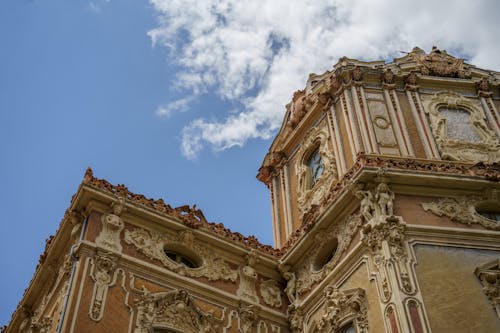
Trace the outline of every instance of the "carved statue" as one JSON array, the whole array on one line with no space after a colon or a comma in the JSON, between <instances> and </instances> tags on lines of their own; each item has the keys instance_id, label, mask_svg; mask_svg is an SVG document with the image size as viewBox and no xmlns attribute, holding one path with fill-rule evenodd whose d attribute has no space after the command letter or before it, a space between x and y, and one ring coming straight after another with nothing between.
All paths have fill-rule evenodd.
<instances>
[{"instance_id":1,"label":"carved statue","mask_svg":"<svg viewBox=\"0 0 500 333\"><path fill-rule=\"evenodd\" d=\"M290 303L291 304L295 304L297 300L297 281L295 273L290 271L290 267L287 265L280 264L278 267L282 275L287 282L287 285L285 289L285 293Z\"/></svg>"},{"instance_id":2,"label":"carved statue","mask_svg":"<svg viewBox=\"0 0 500 333\"><path fill-rule=\"evenodd\" d=\"M393 216L393 206L394 194L389 188L386 183L380 183L377 187L375 197L375 201L376 199L378 207L380 210L380 214L386 216Z\"/></svg>"},{"instance_id":3,"label":"carved statue","mask_svg":"<svg viewBox=\"0 0 500 333\"><path fill-rule=\"evenodd\" d=\"M373 217L373 214L375 210L373 196L371 192L369 191L365 191L359 190L355 192L355 196L361 201L360 205L361 213L366 220L366 221L370 221Z\"/></svg>"}]
</instances>

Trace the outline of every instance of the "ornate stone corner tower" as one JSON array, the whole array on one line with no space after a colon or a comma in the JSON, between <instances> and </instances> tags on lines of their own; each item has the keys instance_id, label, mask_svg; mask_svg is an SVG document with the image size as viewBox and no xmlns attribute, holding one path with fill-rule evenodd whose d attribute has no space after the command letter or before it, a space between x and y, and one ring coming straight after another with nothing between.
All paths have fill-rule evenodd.
<instances>
[{"instance_id":1,"label":"ornate stone corner tower","mask_svg":"<svg viewBox=\"0 0 500 333\"><path fill-rule=\"evenodd\" d=\"M275 244L283 253L280 259L283 276L288 282L286 293L290 301L288 312L292 332L486 332L500 330L498 311L498 260L500 256L500 164L499 73L478 68L434 47L429 54L416 47L410 53L389 63L380 61L366 62L344 58L323 74L310 74L305 88L294 93L281 128L264 160L257 177L268 186L271 196ZM358 290L355 303L351 304L353 290Z\"/></svg>"},{"instance_id":2,"label":"ornate stone corner tower","mask_svg":"<svg viewBox=\"0 0 500 333\"><path fill-rule=\"evenodd\" d=\"M344 58L323 74L311 74L304 89L294 93L285 113L283 124L263 161L257 177L270 188L275 247L260 244L254 236L245 237L205 218L204 214L194 206L171 207L162 200L150 199L95 177L89 168L54 237L49 238L32 280L4 333L116 333L361 333L500 332L500 102L500 73L477 68L434 47L429 54L417 48L388 64L382 61L367 62Z\"/></svg>"}]
</instances>

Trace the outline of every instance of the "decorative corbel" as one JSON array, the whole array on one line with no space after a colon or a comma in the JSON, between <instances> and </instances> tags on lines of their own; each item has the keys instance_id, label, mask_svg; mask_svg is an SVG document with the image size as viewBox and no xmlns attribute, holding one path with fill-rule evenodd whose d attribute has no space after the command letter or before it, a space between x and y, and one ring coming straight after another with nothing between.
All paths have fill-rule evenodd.
<instances>
[{"instance_id":1,"label":"decorative corbel","mask_svg":"<svg viewBox=\"0 0 500 333\"><path fill-rule=\"evenodd\" d=\"M237 292L237 296L244 300L252 302L259 304L259 298L256 291L256 284L258 279L258 275L255 267L259 261L259 259L255 250L251 250L246 257L246 261L244 265L240 266L238 270L239 280L239 286Z\"/></svg>"},{"instance_id":2,"label":"decorative corbel","mask_svg":"<svg viewBox=\"0 0 500 333\"><path fill-rule=\"evenodd\" d=\"M125 198L119 196L116 201L112 203L112 213L102 215L101 219L102 225L102 229L100 233L95 240L97 245L102 247L107 250L110 250L120 252L122 251L122 247L120 241L120 234L124 227L124 223L120 216L126 209L125 204Z\"/></svg>"},{"instance_id":3,"label":"decorative corbel","mask_svg":"<svg viewBox=\"0 0 500 333\"><path fill-rule=\"evenodd\" d=\"M94 256L94 260L91 277L94 282L94 286L91 299L89 313L90 318L94 321L100 321L104 314L105 304L109 287L115 284L116 280L116 268L117 258L114 254L106 252L99 252Z\"/></svg>"}]
</instances>

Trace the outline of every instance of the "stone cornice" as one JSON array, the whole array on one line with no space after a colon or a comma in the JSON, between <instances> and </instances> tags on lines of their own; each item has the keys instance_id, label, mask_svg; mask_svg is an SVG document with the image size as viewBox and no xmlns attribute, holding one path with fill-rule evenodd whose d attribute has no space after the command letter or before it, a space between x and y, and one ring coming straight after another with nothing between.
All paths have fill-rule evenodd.
<instances>
[{"instance_id":1,"label":"stone cornice","mask_svg":"<svg viewBox=\"0 0 500 333\"><path fill-rule=\"evenodd\" d=\"M93 174L91 169L88 167L82 184L118 197L125 198L127 202L137 205L169 217L181 223L190 228L207 230L219 236L239 243L247 247L272 256L277 256L281 253L269 245L265 245L259 242L255 236L245 236L238 232L234 232L227 228L221 223L208 222L200 209L186 205L174 208L164 202L163 199L156 199L146 198L145 195L132 193L128 188L123 185L114 185L103 179L96 178Z\"/></svg>"},{"instance_id":2,"label":"stone cornice","mask_svg":"<svg viewBox=\"0 0 500 333\"><path fill-rule=\"evenodd\" d=\"M417 47L404 56L387 63L380 61L364 61L343 57L334 65L333 69L322 74L310 74L305 88L294 93L292 100L287 106L282 125L270 148L260 170L270 165L268 156L276 152L285 150L292 137L300 136L301 126L307 119L316 117L320 112L325 112L345 89L351 86L364 86L377 87L381 89L401 89L413 91L419 90L421 86L426 86L447 85L462 87L471 93L484 97L498 96L500 80L500 73L495 71L481 69L469 64L465 63L463 59L453 57L446 52L435 47L427 54ZM257 178L265 183L269 184L266 178L259 172Z\"/></svg>"},{"instance_id":3,"label":"stone cornice","mask_svg":"<svg viewBox=\"0 0 500 333\"><path fill-rule=\"evenodd\" d=\"M304 214L301 227L295 230L290 236L286 244L280 248L282 259L293 255L298 249L314 228L324 220L336 206L341 206L352 201L349 191L353 184L360 182L373 182L378 173L382 172L394 182L398 178L398 183L404 184L412 178L429 177L438 178L440 182L447 182L442 178L451 177L450 182L456 183L456 178L460 177L463 181L466 177L476 181L492 181L496 183L500 181L500 165L494 164L476 163L478 164L449 161L418 159L411 158L385 157L373 155L359 155L356 162L340 180L333 185L321 206L314 206ZM418 179L412 182L419 183Z\"/></svg>"}]
</instances>

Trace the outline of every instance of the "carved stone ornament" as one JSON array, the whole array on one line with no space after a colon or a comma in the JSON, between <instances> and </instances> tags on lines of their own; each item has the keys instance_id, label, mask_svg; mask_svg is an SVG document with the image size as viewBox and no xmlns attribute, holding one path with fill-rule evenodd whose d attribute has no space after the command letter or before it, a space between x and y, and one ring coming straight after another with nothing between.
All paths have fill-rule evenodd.
<instances>
[{"instance_id":1,"label":"carved stone ornament","mask_svg":"<svg viewBox=\"0 0 500 333\"><path fill-rule=\"evenodd\" d=\"M239 310L239 333L252 333L256 332L256 329L259 316L260 308L254 305L245 305L242 303L240 303Z\"/></svg>"},{"instance_id":2,"label":"carved stone ornament","mask_svg":"<svg viewBox=\"0 0 500 333\"><path fill-rule=\"evenodd\" d=\"M384 88L389 89L394 89L395 87L395 76L391 69L389 67L382 75L381 80Z\"/></svg>"},{"instance_id":3,"label":"carved stone ornament","mask_svg":"<svg viewBox=\"0 0 500 333\"><path fill-rule=\"evenodd\" d=\"M476 210L477 205L484 201L482 198L466 196L461 197L447 198L442 198L435 202L422 203L422 206L425 211L429 211L439 216L445 216L458 223L462 223L467 225L478 224L488 229L493 230L500 231L500 223L496 221L487 218L479 214Z\"/></svg>"},{"instance_id":4,"label":"carved stone ornament","mask_svg":"<svg viewBox=\"0 0 500 333\"><path fill-rule=\"evenodd\" d=\"M290 325L290 327L293 333L302 333L303 331L304 319L304 315L302 309L294 305L290 305L288 309L288 314Z\"/></svg>"},{"instance_id":5,"label":"carved stone ornament","mask_svg":"<svg viewBox=\"0 0 500 333\"><path fill-rule=\"evenodd\" d=\"M470 71L467 65L465 64L463 59L458 59L447 54L445 50L440 50L435 46L433 46L432 51L428 54L417 48L410 53L409 52L410 57L416 61L420 68L420 72L424 75L428 75L446 77L450 77L465 78L470 76Z\"/></svg>"},{"instance_id":6,"label":"carved stone ornament","mask_svg":"<svg viewBox=\"0 0 500 333\"><path fill-rule=\"evenodd\" d=\"M99 252L94 257L94 263L91 272L91 277L94 282L94 285L90 304L89 315L93 321L98 321L103 318L108 289L116 283L116 276L115 272L117 257L111 253Z\"/></svg>"},{"instance_id":7,"label":"carved stone ornament","mask_svg":"<svg viewBox=\"0 0 500 333\"><path fill-rule=\"evenodd\" d=\"M32 321L30 327L30 332L45 333L49 333L53 325L53 317L51 316L44 316L40 318Z\"/></svg>"},{"instance_id":8,"label":"carved stone ornament","mask_svg":"<svg viewBox=\"0 0 500 333\"><path fill-rule=\"evenodd\" d=\"M290 266L280 263L278 267L283 277L287 282L287 286L285 288L285 293L288 299L290 304L295 305L296 305L297 299L297 280L296 275L294 272L290 271Z\"/></svg>"},{"instance_id":9,"label":"carved stone ornament","mask_svg":"<svg viewBox=\"0 0 500 333\"><path fill-rule=\"evenodd\" d=\"M315 332L324 333L335 332L347 324L351 323L355 326L358 333L368 332L367 307L367 302L364 290L362 289L353 289L342 291L340 291L332 286L327 286L324 293L325 301L323 308L323 314L317 322Z\"/></svg>"},{"instance_id":10,"label":"carved stone ornament","mask_svg":"<svg viewBox=\"0 0 500 333\"><path fill-rule=\"evenodd\" d=\"M253 302L259 304L259 298L257 294L256 287L258 276L257 271L254 269L259 260L255 251L252 251L247 255L245 264L241 265L238 271L239 278L239 286L237 292L237 296L243 300Z\"/></svg>"},{"instance_id":11,"label":"carved stone ornament","mask_svg":"<svg viewBox=\"0 0 500 333\"><path fill-rule=\"evenodd\" d=\"M474 273L479 279L482 285L483 292L487 297L494 309L500 319L500 259L496 259L481 266L476 269Z\"/></svg>"},{"instance_id":12,"label":"carved stone ornament","mask_svg":"<svg viewBox=\"0 0 500 333\"><path fill-rule=\"evenodd\" d=\"M319 231L316 236L313 249L297 270L297 277L296 288L299 293L303 293L310 289L317 282L325 278L334 268L349 246L354 236L363 223L361 216L357 214L349 216L343 220L336 224L332 224L328 229ZM326 256L322 252L326 248L330 248L334 252L326 255L327 259L331 254L331 259L321 267L315 267L317 261L319 256ZM334 242L337 246L331 246Z\"/></svg>"},{"instance_id":13,"label":"carved stone ornament","mask_svg":"<svg viewBox=\"0 0 500 333\"><path fill-rule=\"evenodd\" d=\"M287 124L289 127L294 128L298 125L308 111L312 105L312 101L309 98L304 90L298 90L293 93L292 102L290 108L290 115Z\"/></svg>"},{"instance_id":14,"label":"carved stone ornament","mask_svg":"<svg viewBox=\"0 0 500 333\"><path fill-rule=\"evenodd\" d=\"M486 120L485 115L478 101L466 98L458 93L444 91L437 93L429 99L423 101L426 111L429 115L431 127L438 147L443 159L457 160L461 161L494 163L500 161L500 140L489 127Z\"/></svg>"},{"instance_id":15,"label":"carved stone ornament","mask_svg":"<svg viewBox=\"0 0 500 333\"><path fill-rule=\"evenodd\" d=\"M206 313L200 310L193 302L187 291L181 290L177 290L169 292L152 293L145 291L137 304L137 319L134 333L150 333L153 328L164 328L186 333L214 333L219 332L218 325L212 313Z\"/></svg>"},{"instance_id":16,"label":"carved stone ornament","mask_svg":"<svg viewBox=\"0 0 500 333\"><path fill-rule=\"evenodd\" d=\"M380 267L385 264L387 259L392 258L399 262L404 262L407 258L407 254L404 243L405 237L406 225L399 216L388 216L385 221L375 225L367 224L363 227L361 240L371 251L374 255L375 264ZM384 253L383 243L385 242L388 246L389 253Z\"/></svg>"},{"instance_id":17,"label":"carved stone ornament","mask_svg":"<svg viewBox=\"0 0 500 333\"><path fill-rule=\"evenodd\" d=\"M102 225L102 229L100 233L95 240L96 244L108 250L112 250L114 251L121 252L122 248L120 241L120 234L124 227L124 223L120 217L125 208L125 199L120 197L116 202L112 204L113 213L111 213L102 215L101 219Z\"/></svg>"},{"instance_id":18,"label":"carved stone ornament","mask_svg":"<svg viewBox=\"0 0 500 333\"><path fill-rule=\"evenodd\" d=\"M481 80L476 83L476 88L479 96L488 98L493 96L493 94L490 90L490 84L487 78L485 77L484 76Z\"/></svg>"},{"instance_id":19,"label":"carved stone ornament","mask_svg":"<svg viewBox=\"0 0 500 333\"><path fill-rule=\"evenodd\" d=\"M148 258L160 261L166 268L182 275L194 278L205 277L212 281L215 280L222 280L235 282L237 278L237 272L231 268L225 260L217 256L213 250L209 247L204 245L202 242L195 239L193 233L189 230L184 231L175 236L165 234L161 235L152 231L150 232L139 228L131 231L126 229L124 239L125 243L134 245L138 251L147 256ZM187 267L181 263L175 262L166 255L165 248L184 249L195 254L201 258L202 262L200 267L194 268Z\"/></svg>"},{"instance_id":20,"label":"carved stone ornament","mask_svg":"<svg viewBox=\"0 0 500 333\"><path fill-rule=\"evenodd\" d=\"M278 308L282 306L282 302L281 289L277 281L270 279L269 280L263 281L260 285L260 291L263 299L265 303L273 307L278 307Z\"/></svg>"},{"instance_id":21,"label":"carved stone ornament","mask_svg":"<svg viewBox=\"0 0 500 333\"><path fill-rule=\"evenodd\" d=\"M299 208L302 213L306 212L312 205L319 204L321 200L325 198L328 190L331 186L338 178L334 155L328 144L329 138L328 130L326 126L315 127L310 129L305 136L301 147L297 153L299 157L295 169L296 174L298 178L298 187L297 191ZM318 148L320 154L324 169L318 180L313 184L311 184L311 171L307 165L308 157Z\"/></svg>"}]
</instances>

